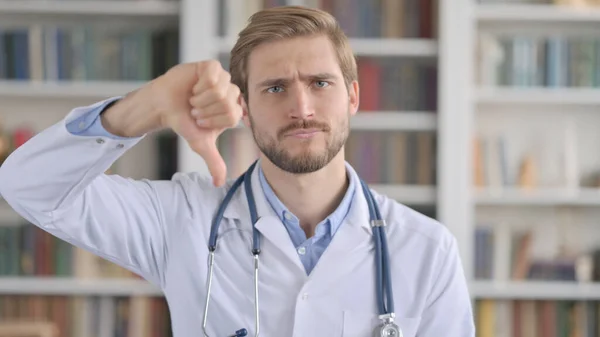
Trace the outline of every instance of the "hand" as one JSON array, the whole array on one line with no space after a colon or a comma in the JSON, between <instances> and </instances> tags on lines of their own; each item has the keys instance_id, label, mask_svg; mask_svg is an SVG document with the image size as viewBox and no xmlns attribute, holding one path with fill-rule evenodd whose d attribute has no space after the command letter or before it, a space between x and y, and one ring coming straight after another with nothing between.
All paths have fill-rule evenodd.
<instances>
[{"instance_id":1,"label":"hand","mask_svg":"<svg viewBox=\"0 0 600 337\"><path fill-rule=\"evenodd\" d=\"M224 184L226 179L226 165L217 148L216 142L219 135L228 128L237 126L242 116L242 109L239 103L240 89L230 82L230 74L224 70L219 62L213 60L179 65L171 69L153 83L154 88L153 92L162 97L161 108L161 122L162 126L171 128L188 142L192 150L199 154L206 162L215 186L220 186Z\"/></svg>"}]
</instances>

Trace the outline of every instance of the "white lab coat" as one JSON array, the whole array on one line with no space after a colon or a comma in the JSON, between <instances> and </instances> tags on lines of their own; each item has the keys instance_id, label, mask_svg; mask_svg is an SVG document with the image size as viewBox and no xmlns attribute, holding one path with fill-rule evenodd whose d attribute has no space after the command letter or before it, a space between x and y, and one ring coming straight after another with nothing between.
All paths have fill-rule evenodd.
<instances>
[{"instance_id":1,"label":"white lab coat","mask_svg":"<svg viewBox=\"0 0 600 337\"><path fill-rule=\"evenodd\" d=\"M227 189L212 186L210 178L194 174L178 174L170 181L140 181L104 175L105 170L141 139L120 140L71 135L64 124L89 110L90 106L72 110L63 120L40 133L12 154L0 169L0 193L23 217L57 237L90 251L141 275L164 292L171 312L174 337L196 337L202 335L202 317L206 292L207 260L207 242L212 218ZM359 187L347 217L312 273L307 275L286 230L268 205L260 186L255 169L252 184L260 219L256 225L262 236L262 251L260 263L260 298L261 336L334 337L370 337L378 324L374 277L374 253L366 201ZM388 224L387 230L397 323L403 329L404 337L470 337L475 335L470 300L455 240L443 225L375 192L375 197ZM240 188L225 212L220 232L208 325L209 336L225 337L244 326L252 337L254 332L253 264L250 252L251 225L244 191Z\"/></svg>"}]
</instances>

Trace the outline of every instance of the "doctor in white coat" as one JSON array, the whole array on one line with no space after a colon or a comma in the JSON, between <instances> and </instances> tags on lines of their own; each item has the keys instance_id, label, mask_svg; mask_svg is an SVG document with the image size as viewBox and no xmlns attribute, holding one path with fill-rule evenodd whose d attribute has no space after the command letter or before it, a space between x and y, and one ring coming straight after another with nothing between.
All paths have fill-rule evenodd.
<instances>
[{"instance_id":1,"label":"doctor in white coat","mask_svg":"<svg viewBox=\"0 0 600 337\"><path fill-rule=\"evenodd\" d=\"M178 65L133 93L73 109L63 120L44 130L10 155L0 170L0 194L23 217L53 235L133 271L162 289L170 308L174 337L231 336L244 327L252 337L260 326L260 336L333 337L381 336L376 279L375 248L368 204L356 171L345 161L343 147L349 132L349 120L359 107L356 64L349 43L333 18L325 12L297 7L281 7L260 12L253 17L233 48L230 73L222 69L216 60ZM393 293L395 323L405 337L471 337L475 335L470 299L454 236L441 224L385 196L372 192L384 220L389 254L389 271ZM255 225L261 239L258 281L258 323L255 316L254 260L251 252L253 227L244 185L236 190L220 221L208 312L203 325L208 286L208 242L213 218L233 182L225 181L226 167L214 143L224 129L237 125L240 118L250 128L261 151L259 161L249 177L259 219ZM212 177L179 173L170 181L133 180L103 173L147 134L163 127L176 131L208 164Z\"/></svg>"}]
</instances>

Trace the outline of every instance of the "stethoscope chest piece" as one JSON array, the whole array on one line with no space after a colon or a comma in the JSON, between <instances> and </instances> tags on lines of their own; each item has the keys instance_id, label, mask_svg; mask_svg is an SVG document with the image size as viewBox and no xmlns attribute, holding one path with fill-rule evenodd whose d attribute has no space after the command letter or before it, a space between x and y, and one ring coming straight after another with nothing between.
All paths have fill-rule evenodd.
<instances>
[{"instance_id":1,"label":"stethoscope chest piece","mask_svg":"<svg viewBox=\"0 0 600 337\"><path fill-rule=\"evenodd\" d=\"M380 327L378 328L376 334L375 332L375 337L403 337L403 335L401 331L398 326L394 323L385 323Z\"/></svg>"},{"instance_id":2,"label":"stethoscope chest piece","mask_svg":"<svg viewBox=\"0 0 600 337\"><path fill-rule=\"evenodd\" d=\"M380 315L380 319L382 320L381 324L376 330L374 336L377 337L403 337L402 331L399 327L394 321L394 313Z\"/></svg>"}]
</instances>

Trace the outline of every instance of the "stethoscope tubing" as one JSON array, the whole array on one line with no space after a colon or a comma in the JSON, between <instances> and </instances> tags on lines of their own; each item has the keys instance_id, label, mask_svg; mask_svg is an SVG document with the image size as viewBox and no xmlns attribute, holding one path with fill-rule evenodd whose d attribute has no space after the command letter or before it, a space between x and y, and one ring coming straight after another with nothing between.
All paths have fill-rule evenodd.
<instances>
[{"instance_id":1,"label":"stethoscope tubing","mask_svg":"<svg viewBox=\"0 0 600 337\"><path fill-rule=\"evenodd\" d=\"M215 259L215 253L217 246L218 229L225 210L238 187L243 183L248 203L253 229L252 253L254 258L255 337L259 337L260 329L260 319L258 282L260 246L260 235L256 227L258 216L254 196L251 185L251 174L258 161L255 161L244 174L238 177L226 194L217 211L212 223L208 243L209 255L208 268L207 291L203 319L203 329L205 337L209 337L206 330ZM360 179L362 189L368 205L375 250L376 283L377 305L380 316L394 316L394 306L391 277L389 262L389 253L387 240L385 232L385 222L382 218L380 211L368 186L364 181Z\"/></svg>"},{"instance_id":2,"label":"stethoscope tubing","mask_svg":"<svg viewBox=\"0 0 600 337\"><path fill-rule=\"evenodd\" d=\"M367 201L372 227L375 250L376 280L376 289L378 302L378 306L380 315L390 314L394 312L394 304L391 283L391 277L389 267L389 254L386 236L384 230L384 226L379 225L378 221L382 221L380 211L366 183L361 179L361 184Z\"/></svg>"}]
</instances>

